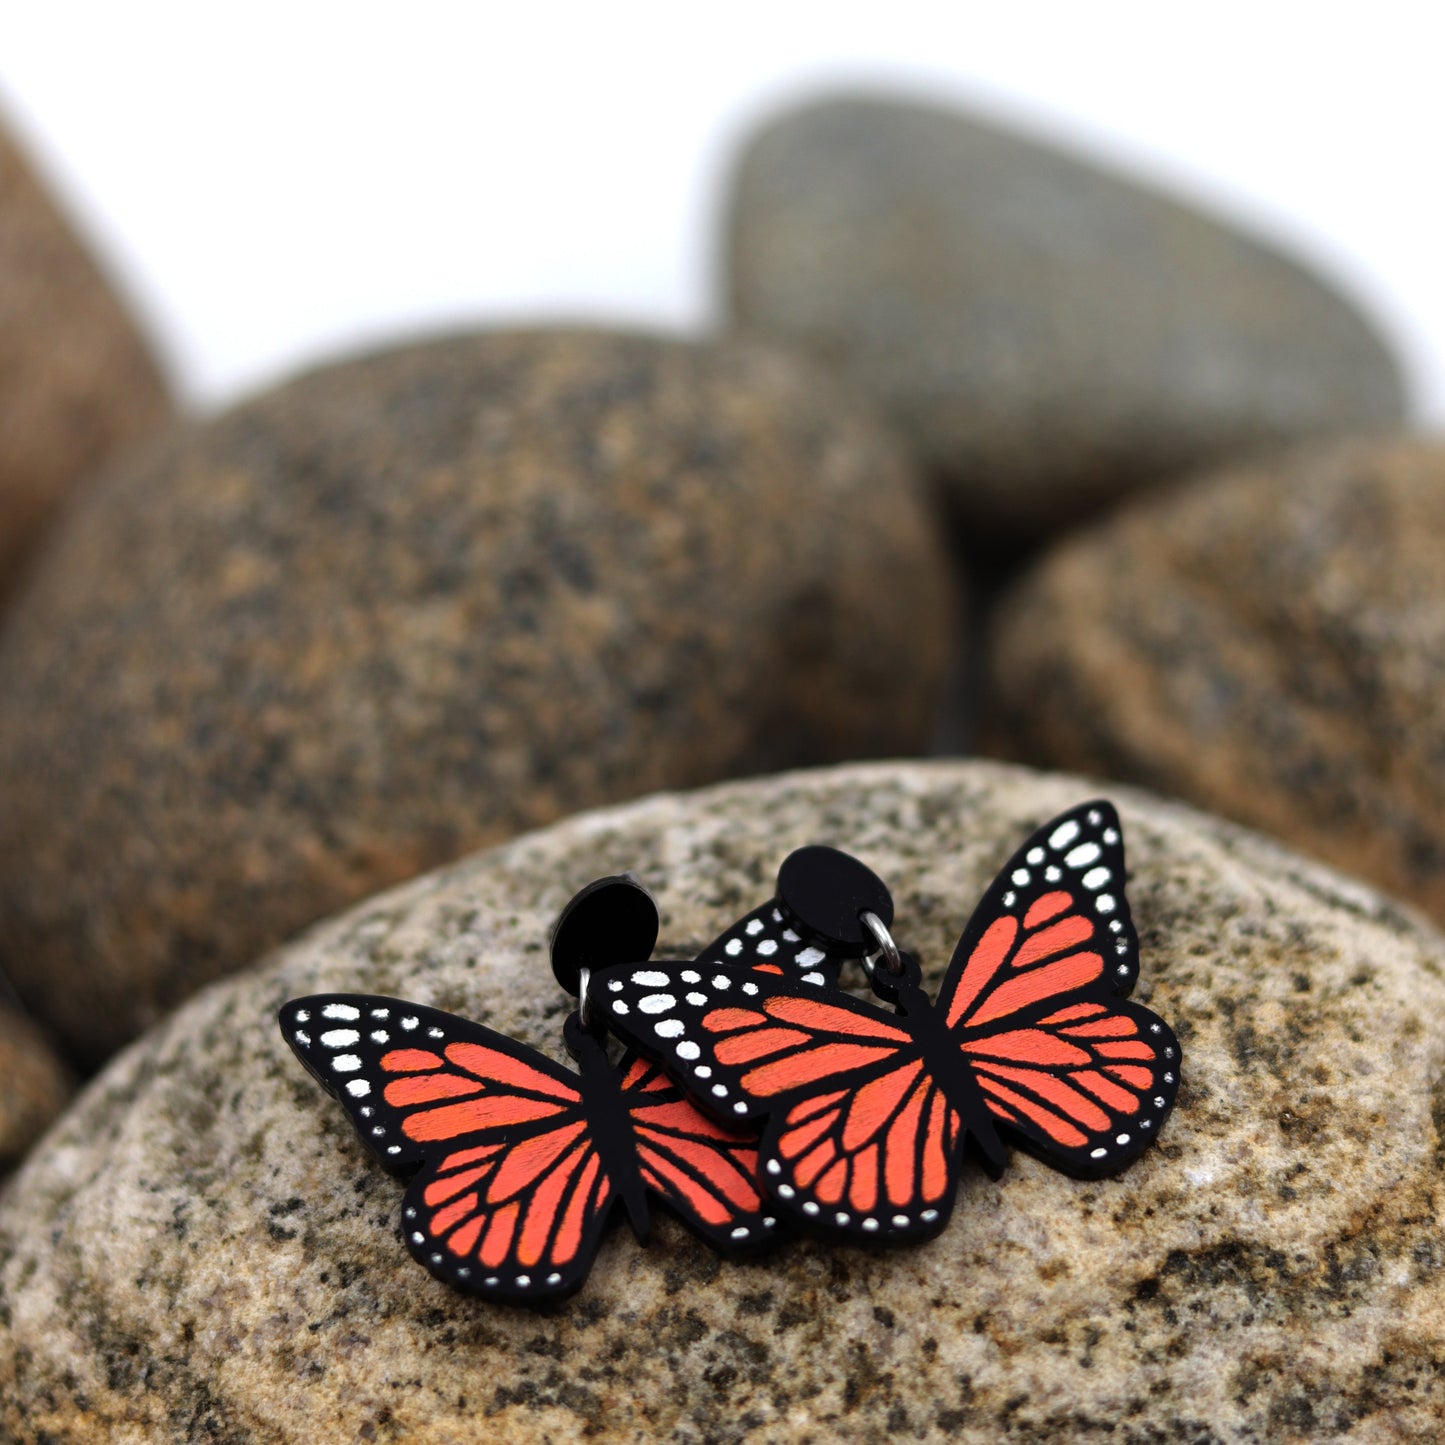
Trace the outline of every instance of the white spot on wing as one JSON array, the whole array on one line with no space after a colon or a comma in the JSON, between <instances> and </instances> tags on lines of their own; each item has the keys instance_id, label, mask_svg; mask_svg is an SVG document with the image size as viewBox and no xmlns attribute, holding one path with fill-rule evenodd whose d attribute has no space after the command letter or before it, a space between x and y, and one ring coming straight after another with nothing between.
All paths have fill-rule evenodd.
<instances>
[{"instance_id":1,"label":"white spot on wing","mask_svg":"<svg viewBox=\"0 0 1445 1445\"><path fill-rule=\"evenodd\" d=\"M824 951L815 947L808 947L799 952L795 957L794 962L800 967L809 968L823 962L827 956Z\"/></svg>"},{"instance_id":2,"label":"white spot on wing","mask_svg":"<svg viewBox=\"0 0 1445 1445\"><path fill-rule=\"evenodd\" d=\"M343 1048L356 1044L360 1038L359 1032L353 1029L333 1029L325 1032L320 1036L320 1040L323 1045L330 1048Z\"/></svg>"},{"instance_id":3,"label":"white spot on wing","mask_svg":"<svg viewBox=\"0 0 1445 1445\"><path fill-rule=\"evenodd\" d=\"M661 988L666 986L669 980L666 974L653 970L642 970L633 973L631 977L633 983L641 987L654 988Z\"/></svg>"},{"instance_id":4,"label":"white spot on wing","mask_svg":"<svg viewBox=\"0 0 1445 1445\"><path fill-rule=\"evenodd\" d=\"M361 1061L358 1056L349 1054L335 1056L330 1063L334 1072L355 1072L361 1068Z\"/></svg>"},{"instance_id":5,"label":"white spot on wing","mask_svg":"<svg viewBox=\"0 0 1445 1445\"><path fill-rule=\"evenodd\" d=\"M361 1098L368 1096L371 1091L371 1084L366 1079L354 1079L347 1082L346 1090L352 1097Z\"/></svg>"},{"instance_id":6,"label":"white spot on wing","mask_svg":"<svg viewBox=\"0 0 1445 1445\"><path fill-rule=\"evenodd\" d=\"M1061 850L1073 842L1080 834L1079 824L1074 819L1069 819L1059 826L1050 835L1048 842L1055 850Z\"/></svg>"},{"instance_id":7,"label":"white spot on wing","mask_svg":"<svg viewBox=\"0 0 1445 1445\"><path fill-rule=\"evenodd\" d=\"M656 1036L666 1039L678 1038L684 1031L685 1027L681 1019L663 1019L653 1026Z\"/></svg>"},{"instance_id":8,"label":"white spot on wing","mask_svg":"<svg viewBox=\"0 0 1445 1445\"><path fill-rule=\"evenodd\" d=\"M673 995L665 993L649 994L638 1001L638 1007L643 1013L654 1015L666 1012L676 1006L676 1000Z\"/></svg>"},{"instance_id":9,"label":"white spot on wing","mask_svg":"<svg viewBox=\"0 0 1445 1445\"><path fill-rule=\"evenodd\" d=\"M1096 863L1102 855L1098 844L1093 842L1086 842L1072 849L1065 857L1065 863L1072 868L1082 868Z\"/></svg>"},{"instance_id":10,"label":"white spot on wing","mask_svg":"<svg viewBox=\"0 0 1445 1445\"><path fill-rule=\"evenodd\" d=\"M354 1006L336 1003L332 1003L324 1006L321 1011L324 1018L353 1021L360 1017L360 1010Z\"/></svg>"},{"instance_id":11,"label":"white spot on wing","mask_svg":"<svg viewBox=\"0 0 1445 1445\"><path fill-rule=\"evenodd\" d=\"M733 957L740 955L743 949L743 941L739 938L733 938L728 941L724 948L726 954Z\"/></svg>"},{"instance_id":12,"label":"white spot on wing","mask_svg":"<svg viewBox=\"0 0 1445 1445\"><path fill-rule=\"evenodd\" d=\"M1111 876L1110 869L1103 867L1096 867L1085 874L1082 880L1083 886L1092 891L1103 887L1109 880Z\"/></svg>"},{"instance_id":13,"label":"white spot on wing","mask_svg":"<svg viewBox=\"0 0 1445 1445\"><path fill-rule=\"evenodd\" d=\"M696 1060L700 1055L699 1045L691 1041L685 1040L677 1045L677 1056L687 1061Z\"/></svg>"}]
</instances>

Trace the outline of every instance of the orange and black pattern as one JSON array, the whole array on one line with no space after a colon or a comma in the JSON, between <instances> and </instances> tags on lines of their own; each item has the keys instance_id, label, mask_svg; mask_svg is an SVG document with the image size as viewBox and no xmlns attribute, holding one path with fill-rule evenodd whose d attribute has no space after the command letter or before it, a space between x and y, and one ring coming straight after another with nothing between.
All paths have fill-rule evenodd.
<instances>
[{"instance_id":1,"label":"orange and black pattern","mask_svg":"<svg viewBox=\"0 0 1445 1445\"><path fill-rule=\"evenodd\" d=\"M911 962L896 980L875 971L875 989L898 1006L894 1013L839 991L831 973L801 971L773 957L744 969L655 964L608 969L593 980L591 997L615 1033L669 1068L703 1107L740 1126L765 1121L760 1152L764 1188L794 1222L855 1238L897 1243L937 1233L948 1217L966 1144L995 1176L1006 1161L1000 1134L1065 1172L1086 1177L1116 1172L1153 1142L1178 1093L1179 1045L1162 1018L1126 998L1138 976L1138 945L1126 897L1122 833L1114 807L1102 801L1082 805L1047 824L1024 844L988 890L960 941L936 1002L930 1005Z\"/></svg>"},{"instance_id":2,"label":"orange and black pattern","mask_svg":"<svg viewBox=\"0 0 1445 1445\"><path fill-rule=\"evenodd\" d=\"M363 1141L388 1169L412 1176L402 1208L404 1236L414 1257L439 1278L462 1289L522 1303L564 1296L582 1285L614 1207L623 1203L641 1239L649 1227L645 1195L660 1199L693 1231L719 1249L745 1249L768 1241L776 1222L758 1190L757 1140L704 1115L657 1066L630 1054L614 1070L597 1040L569 1024L568 1041L583 1065L579 1074L500 1034L451 1014L389 998L365 995L321 995L293 1000L280 1011L281 1032L303 1063L346 1108Z\"/></svg>"}]
</instances>

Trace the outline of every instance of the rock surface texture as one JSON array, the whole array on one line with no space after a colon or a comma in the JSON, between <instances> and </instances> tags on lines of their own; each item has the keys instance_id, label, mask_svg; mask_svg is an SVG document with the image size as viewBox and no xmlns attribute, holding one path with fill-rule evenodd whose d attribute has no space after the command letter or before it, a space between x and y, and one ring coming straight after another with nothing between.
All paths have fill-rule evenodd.
<instances>
[{"instance_id":1,"label":"rock surface texture","mask_svg":"<svg viewBox=\"0 0 1445 1445\"><path fill-rule=\"evenodd\" d=\"M73 484L162 427L169 410L166 390L145 345L106 282L12 142L0 130L0 602L15 588L23 565Z\"/></svg>"},{"instance_id":2,"label":"rock surface texture","mask_svg":"<svg viewBox=\"0 0 1445 1445\"><path fill-rule=\"evenodd\" d=\"M188 992L376 888L588 804L800 763L917 750L927 737L949 642L946 565L903 459L830 381L754 345L699 346L596 332L485 334L396 351L314 373L210 423L176 431L157 454L94 492L72 513L0 648L0 943L5 968L28 1003L83 1057L102 1056Z\"/></svg>"},{"instance_id":3,"label":"rock surface texture","mask_svg":"<svg viewBox=\"0 0 1445 1445\"><path fill-rule=\"evenodd\" d=\"M1445 444L1412 440L1330 447L1230 471L1134 508L1065 544L1036 568L1001 610L992 647L993 749L1026 761L1126 778L1263 828L1415 902L1445 921L1445 493Z\"/></svg>"},{"instance_id":4,"label":"rock surface texture","mask_svg":"<svg viewBox=\"0 0 1445 1445\"><path fill-rule=\"evenodd\" d=\"M54 1119L61 1113L72 1092L73 1082L68 1072L31 1021L7 1006L0 1005L0 1173L13 1167Z\"/></svg>"},{"instance_id":5,"label":"rock surface texture","mask_svg":"<svg viewBox=\"0 0 1445 1445\"><path fill-rule=\"evenodd\" d=\"M1024 539L1057 530L1131 490L1205 461L1319 432L1390 425L1402 414L1401 378L1379 338L1351 306L1299 265L1206 214L1062 151L956 112L858 96L820 102L777 119L756 137L740 162L733 195L727 281L734 320L832 364L893 415L947 491L968 531Z\"/></svg>"},{"instance_id":6,"label":"rock surface texture","mask_svg":"<svg viewBox=\"0 0 1445 1445\"><path fill-rule=\"evenodd\" d=\"M1183 1093L1158 1145L1120 1179L1081 1184L1017 1154L1000 1184L971 1172L949 1230L928 1246L884 1254L794 1242L756 1263L726 1264L664 1221L645 1252L624 1231L609 1237L583 1293L550 1314L515 1311L454 1295L412 1263L397 1235L401 1188L368 1159L341 1112L289 1055L273 1019L283 1000L315 990L377 990L469 1014L557 1055L564 1005L545 962L548 927L572 890L595 875L635 868L662 906L661 957L692 951L769 893L783 854L809 840L844 844L888 878L898 904L894 929L935 982L972 903L1025 834L1098 786L985 763L857 766L647 800L532 834L372 900L193 1001L110 1066L14 1180L0 1207L0 1427L13 1439L117 1442L381 1440L887 1440L1192 1442L1437 1441L1445 1422L1445 1251L1439 1236L1445 1025L1445 938L1370 891L1240 829L1129 790L1117 794L1133 865L1130 893L1143 948L1140 996L1174 1023L1184 1043Z\"/></svg>"}]
</instances>

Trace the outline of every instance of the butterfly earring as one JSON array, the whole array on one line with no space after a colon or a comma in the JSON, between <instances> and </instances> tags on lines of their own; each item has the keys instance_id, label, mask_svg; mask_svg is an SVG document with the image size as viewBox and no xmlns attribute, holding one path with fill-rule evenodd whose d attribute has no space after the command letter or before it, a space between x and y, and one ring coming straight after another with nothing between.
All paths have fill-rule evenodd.
<instances>
[{"instance_id":1,"label":"butterfly earring","mask_svg":"<svg viewBox=\"0 0 1445 1445\"><path fill-rule=\"evenodd\" d=\"M762 1183L782 1219L858 1243L907 1243L937 1234L948 1220L965 1151L997 1179L1006 1165L1006 1140L1065 1173L1088 1178L1119 1171L1154 1141L1178 1094L1180 1049L1172 1030L1156 1013L1127 999L1138 977L1138 942L1126 897L1122 828L1112 804L1096 800L1049 821L1024 843L988 889L963 933L935 1003L923 992L917 963L893 943L887 890L857 861L827 849L791 855L780 872L777 923L798 948L791 969L756 953L742 972L703 977L695 966L611 967L590 978L591 998L620 1040L666 1067L701 1107L734 1127L761 1126ZM873 990L892 1012L841 991L835 968L805 967L804 960L852 951L861 939Z\"/></svg>"},{"instance_id":2,"label":"butterfly earring","mask_svg":"<svg viewBox=\"0 0 1445 1445\"><path fill-rule=\"evenodd\" d=\"M581 1072L570 1071L535 1050L465 1018L391 998L358 994L325 994L291 1000L279 1011L280 1032L302 1063L344 1107L370 1152L390 1171L411 1177L402 1206L403 1231L412 1256L435 1276L454 1287L514 1303L534 1304L567 1296L584 1282L608 1222L621 1206L640 1243L648 1238L651 1201L660 1201L708 1245L725 1252L768 1244L776 1229L776 1212L758 1188L757 1136L703 1114L661 1068L630 1051L614 1067L604 1050L605 1033L590 1015L589 980L596 969L648 960L658 936L658 915L652 898L633 880L601 878L572 898L555 928L550 956L558 983L580 1003L564 1024L564 1044Z\"/></svg>"}]
</instances>

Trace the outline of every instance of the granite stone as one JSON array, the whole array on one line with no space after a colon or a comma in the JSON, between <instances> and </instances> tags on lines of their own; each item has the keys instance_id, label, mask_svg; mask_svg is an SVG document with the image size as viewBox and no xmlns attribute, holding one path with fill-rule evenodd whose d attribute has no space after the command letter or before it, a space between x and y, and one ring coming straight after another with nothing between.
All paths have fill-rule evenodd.
<instances>
[{"instance_id":1,"label":"granite stone","mask_svg":"<svg viewBox=\"0 0 1445 1445\"><path fill-rule=\"evenodd\" d=\"M1445 922L1445 491L1445 446L1438 441L1396 438L1312 448L1267 462L1231 468L1131 509L1062 545L1038 565L999 610L991 647L989 747L1015 759L1129 779L1260 827L1416 903Z\"/></svg>"},{"instance_id":2,"label":"granite stone","mask_svg":"<svg viewBox=\"0 0 1445 1445\"><path fill-rule=\"evenodd\" d=\"M890 413L944 488L968 537L1027 541L1074 523L1130 491L1207 462L1311 435L1395 424L1404 406L1398 368L1377 333L1352 304L1306 266L1222 219L1064 148L963 112L879 96L840 94L779 115L753 136L736 168L725 278L735 323L776 339L834 366Z\"/></svg>"},{"instance_id":3,"label":"granite stone","mask_svg":"<svg viewBox=\"0 0 1445 1445\"><path fill-rule=\"evenodd\" d=\"M0 1174L12 1168L63 1110L73 1091L73 1078L33 1022L9 1005L0 1004Z\"/></svg>"},{"instance_id":4,"label":"granite stone","mask_svg":"<svg viewBox=\"0 0 1445 1445\"><path fill-rule=\"evenodd\" d=\"M166 389L145 341L95 262L29 164L0 125L0 604L16 589L26 563L74 485L162 428L171 410Z\"/></svg>"},{"instance_id":5,"label":"granite stone","mask_svg":"<svg viewBox=\"0 0 1445 1445\"><path fill-rule=\"evenodd\" d=\"M643 1251L624 1228L609 1238L582 1293L552 1312L530 1313L456 1295L414 1265L397 1234L402 1189L369 1159L344 1117L287 1051L273 1018L283 1000L311 991L380 991L471 1015L558 1056L564 1006L545 958L548 927L573 890L594 876L634 868L661 904L660 956L686 954L767 895L782 855L809 840L845 845L890 881L897 933L935 983L972 903L1025 834L1100 785L981 762L872 764L784 776L584 814L378 896L192 1001L108 1066L0 1198L0 1432L18 1442L472 1441L1005 1441L1220 1442L1435 1442L1445 1426L1445 1253L1438 1227L1445 1114L1445 938L1397 904L1260 836L1131 789L1111 790L1123 816L1142 957L1140 997L1176 1025L1184 1045L1183 1091L1157 1145L1119 1179L1080 1183L1017 1154L998 1184L971 1172L948 1231L924 1247L883 1253L797 1242L752 1263L725 1263L665 1221Z\"/></svg>"},{"instance_id":6,"label":"granite stone","mask_svg":"<svg viewBox=\"0 0 1445 1445\"><path fill-rule=\"evenodd\" d=\"M0 963L31 1008L81 1059L97 1061L187 994L347 903L487 843L595 803L787 766L919 750L928 736L951 635L948 568L905 459L850 395L810 368L750 343L702 344L588 331L517 331L439 340L321 369L208 422L185 426L74 507L0 644Z\"/></svg>"}]
</instances>

